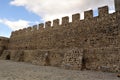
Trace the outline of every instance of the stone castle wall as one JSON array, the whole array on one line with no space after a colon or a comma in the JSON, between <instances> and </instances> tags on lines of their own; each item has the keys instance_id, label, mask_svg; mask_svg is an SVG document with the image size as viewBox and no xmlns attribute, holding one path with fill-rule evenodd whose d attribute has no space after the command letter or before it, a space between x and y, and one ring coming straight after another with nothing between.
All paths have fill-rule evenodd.
<instances>
[{"instance_id":1,"label":"stone castle wall","mask_svg":"<svg viewBox=\"0 0 120 80\"><path fill-rule=\"evenodd\" d=\"M63 17L62 19L62 23L63 24L59 25L59 20L57 19L53 21L53 25L51 28L51 22L49 21L45 23L45 28L43 28L43 24L41 24L37 27L36 25L32 27L27 28L13 32L10 39L10 43L8 49L13 50L25 49L25 50L44 49L56 49L74 47L84 48L95 47L107 47L112 45L117 46L118 46L119 42L118 39L119 41L118 33L120 32L118 28L118 20L119 12L114 13L112 14L108 14L108 7L101 7L103 8L99 8L99 16L95 17L93 17L93 13L92 10L88 11L87 11L83 14L85 15L84 20L80 20L80 14L78 14L72 15L72 22L69 22L69 17Z\"/></svg>"},{"instance_id":2,"label":"stone castle wall","mask_svg":"<svg viewBox=\"0 0 120 80\"><path fill-rule=\"evenodd\" d=\"M4 37L0 37L0 57L2 55L3 51L7 49L8 45L9 39Z\"/></svg>"},{"instance_id":3,"label":"stone castle wall","mask_svg":"<svg viewBox=\"0 0 120 80\"><path fill-rule=\"evenodd\" d=\"M66 17L68 16L62 18L62 24L60 24L59 19L57 19L53 20L53 24L51 27L51 22L49 21L45 22L45 24L41 23L43 24L36 25L32 27L24 28L24 29L13 32L9 40L8 48L3 52L2 58L5 59L10 59L15 61L19 61L32 62L30 63L41 65L58 66L69 69L79 69L79 70L83 69L102 70L120 72L120 21L120 11L110 14L108 12L108 7L106 6L98 8L99 15L95 17L93 17L93 10L85 11L83 20L80 20L80 14L76 14L72 15L72 22L69 22L69 17Z\"/></svg>"}]
</instances>

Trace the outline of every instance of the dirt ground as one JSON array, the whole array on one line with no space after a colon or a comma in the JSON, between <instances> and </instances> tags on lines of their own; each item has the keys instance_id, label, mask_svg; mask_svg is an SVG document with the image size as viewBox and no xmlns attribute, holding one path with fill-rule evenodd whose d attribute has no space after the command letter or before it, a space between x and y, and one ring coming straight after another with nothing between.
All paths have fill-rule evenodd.
<instances>
[{"instance_id":1,"label":"dirt ground","mask_svg":"<svg viewBox=\"0 0 120 80\"><path fill-rule=\"evenodd\" d=\"M116 75L118 74L116 73L110 73L104 72L88 71L82 71L70 70L66 70L55 67L51 67L41 66L34 65L27 63L20 62L16 62L10 61L0 60L0 80L120 80L120 77L119 79Z\"/></svg>"}]
</instances>

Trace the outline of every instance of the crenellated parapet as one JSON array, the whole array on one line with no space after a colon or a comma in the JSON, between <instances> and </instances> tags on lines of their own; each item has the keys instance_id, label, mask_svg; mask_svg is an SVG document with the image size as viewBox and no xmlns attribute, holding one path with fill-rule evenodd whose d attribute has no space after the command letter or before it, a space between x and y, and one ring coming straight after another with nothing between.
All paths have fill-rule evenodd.
<instances>
[{"instance_id":1,"label":"crenellated parapet","mask_svg":"<svg viewBox=\"0 0 120 80\"><path fill-rule=\"evenodd\" d=\"M32 31L32 27L28 27L27 30L27 32L31 32Z\"/></svg>"},{"instance_id":2,"label":"crenellated parapet","mask_svg":"<svg viewBox=\"0 0 120 80\"><path fill-rule=\"evenodd\" d=\"M118 21L120 20L120 12L118 11L114 13L110 14L109 15L108 11L109 13L108 8L109 7L106 6L98 8L98 16L95 16L94 18L93 11L94 10L89 10L84 12L84 19L81 20L80 17L81 14L79 13L74 14L70 17L72 17L72 21L71 23L68 16L66 16L61 18L61 23L59 19L55 19L52 21L46 21L45 23L41 23L27 28L22 29L12 32L11 38L13 38L9 41L14 40L11 42L15 42L13 44L17 46L17 44L22 45L28 46L30 50L31 49L41 48L48 48L57 47L62 48L70 46L86 46L84 45L83 45L82 41L89 41L84 43L89 44L90 44L98 39L95 38L94 40L93 37L95 37L99 34L96 33L105 34L103 35L108 35L108 31L110 36L114 34L119 32L114 32L114 30L115 29L111 28L117 25L118 25ZM103 39L103 41L100 41L104 43L105 40ZM85 39L85 38L89 38L90 39ZM53 25L51 24L52 22L53 24ZM100 34L99 38L101 36ZM106 40L108 40L107 37ZM111 31L108 30L110 29ZM81 41L80 43L78 42ZM98 45L100 45L99 43Z\"/></svg>"},{"instance_id":3,"label":"crenellated parapet","mask_svg":"<svg viewBox=\"0 0 120 80\"><path fill-rule=\"evenodd\" d=\"M98 8L98 12L100 17L103 17L109 14L109 11L108 6L106 6Z\"/></svg>"},{"instance_id":4,"label":"crenellated parapet","mask_svg":"<svg viewBox=\"0 0 120 80\"><path fill-rule=\"evenodd\" d=\"M88 20L93 18L93 10L88 10L90 11L85 11L84 14L84 19L87 20L88 18Z\"/></svg>"},{"instance_id":5,"label":"crenellated parapet","mask_svg":"<svg viewBox=\"0 0 120 80\"><path fill-rule=\"evenodd\" d=\"M46 29L51 27L51 21L47 21L46 23L45 21L45 27Z\"/></svg>"},{"instance_id":6,"label":"crenellated parapet","mask_svg":"<svg viewBox=\"0 0 120 80\"><path fill-rule=\"evenodd\" d=\"M69 17L67 16L63 17L62 18L62 26L66 26L69 22Z\"/></svg>"},{"instance_id":7,"label":"crenellated parapet","mask_svg":"<svg viewBox=\"0 0 120 80\"><path fill-rule=\"evenodd\" d=\"M34 25L33 27L33 31L36 31L38 29L37 25Z\"/></svg>"},{"instance_id":8,"label":"crenellated parapet","mask_svg":"<svg viewBox=\"0 0 120 80\"><path fill-rule=\"evenodd\" d=\"M57 27L61 25L63 26L67 26L70 22L69 23L69 18L67 15L66 17L62 17L62 24L60 24L60 20L58 19L53 20L53 21L53 25L51 25L52 22L50 21L48 21L44 23L38 24L40 25L35 25L32 27L30 27L22 29L12 32L12 36L16 36L23 33L25 34L26 32L30 32L39 30L40 31L44 29L45 27L45 30L53 26L53 27ZM108 13L109 11L108 10L108 6L106 6L98 8L98 13L99 15L97 16L102 17L106 16L110 13ZM82 21L86 20L93 19L93 10L88 10L90 11L85 11L84 14L84 20ZM80 15L78 12L77 14L73 14L72 17L72 23L76 23L74 22L79 23L80 21Z\"/></svg>"},{"instance_id":9,"label":"crenellated parapet","mask_svg":"<svg viewBox=\"0 0 120 80\"><path fill-rule=\"evenodd\" d=\"M55 27L59 26L59 25L60 20L59 19L55 19L54 21L53 19L53 27Z\"/></svg>"},{"instance_id":10,"label":"crenellated parapet","mask_svg":"<svg viewBox=\"0 0 120 80\"><path fill-rule=\"evenodd\" d=\"M80 14L78 12L77 14L73 14L72 17L72 22L74 23L75 22L79 22L80 20Z\"/></svg>"},{"instance_id":11,"label":"crenellated parapet","mask_svg":"<svg viewBox=\"0 0 120 80\"><path fill-rule=\"evenodd\" d=\"M52 22L50 21L44 22L46 23L41 23L37 25L35 25L32 27L30 27L19 30L12 32L12 36L15 35L13 36L18 35L22 33L35 31L40 30L38 31L45 30L46 30L51 27L66 26L70 23L69 20L69 17L67 16L63 17L62 16L62 21L60 25L60 20L58 19L53 20L53 21L53 25L51 25ZM109 15L108 11L109 13L108 6L106 6L98 8L98 14L99 18L102 17ZM81 21L83 21L90 20L88 19L93 19L94 18L93 15L93 10L88 10L90 11L85 11L84 14L84 20ZM78 12L77 14L73 14L72 17L72 22L71 23L79 23L80 21L80 15Z\"/></svg>"}]
</instances>

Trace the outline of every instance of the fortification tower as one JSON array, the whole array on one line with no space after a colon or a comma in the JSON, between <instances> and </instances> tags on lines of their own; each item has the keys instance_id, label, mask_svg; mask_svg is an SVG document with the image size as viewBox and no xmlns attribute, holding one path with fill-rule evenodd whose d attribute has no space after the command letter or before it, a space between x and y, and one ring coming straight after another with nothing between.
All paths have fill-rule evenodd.
<instances>
[{"instance_id":1,"label":"fortification tower","mask_svg":"<svg viewBox=\"0 0 120 80\"><path fill-rule=\"evenodd\" d=\"M118 11L120 10L120 0L114 0L115 2L115 10Z\"/></svg>"}]
</instances>

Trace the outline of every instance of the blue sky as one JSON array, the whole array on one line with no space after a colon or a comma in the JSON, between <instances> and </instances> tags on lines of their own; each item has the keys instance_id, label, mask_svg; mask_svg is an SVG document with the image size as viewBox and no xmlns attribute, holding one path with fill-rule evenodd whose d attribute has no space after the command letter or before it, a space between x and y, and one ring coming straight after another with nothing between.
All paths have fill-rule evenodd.
<instances>
[{"instance_id":1,"label":"blue sky","mask_svg":"<svg viewBox=\"0 0 120 80\"><path fill-rule=\"evenodd\" d=\"M20 6L19 7L17 6L10 5L10 1L12 0L0 0L0 19L5 19L15 22L13 21L17 21L21 19L22 20L30 21L31 22L30 25L32 25L36 24L37 21L43 22L39 20L41 20L41 18L39 16L31 12L26 10L24 7ZM0 23L0 36L2 36L9 37L11 33L12 29L8 26L3 23Z\"/></svg>"},{"instance_id":2,"label":"blue sky","mask_svg":"<svg viewBox=\"0 0 120 80\"><path fill-rule=\"evenodd\" d=\"M94 15L97 15L97 7L99 7L103 6L108 5L110 9L110 12L113 12L114 10L114 0L68 0L59 0L61 1L55 0L0 0L0 36L2 36L9 37L11 34L11 32L16 30L31 26L36 24L41 23L45 21L52 20L57 18L61 19L61 17L68 16L70 16L75 13L80 13L82 14L84 10L85 11L90 9L94 9ZM80 16L82 17L84 16Z\"/></svg>"}]
</instances>

